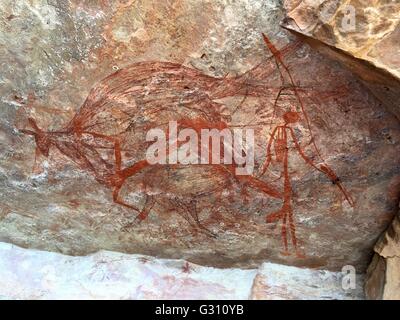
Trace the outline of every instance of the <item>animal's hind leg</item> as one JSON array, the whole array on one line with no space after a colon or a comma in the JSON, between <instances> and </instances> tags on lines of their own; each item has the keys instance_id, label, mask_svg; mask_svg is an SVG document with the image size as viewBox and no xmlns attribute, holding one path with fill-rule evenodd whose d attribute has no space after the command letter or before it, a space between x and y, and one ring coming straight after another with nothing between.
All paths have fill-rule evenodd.
<instances>
[{"instance_id":1,"label":"animal's hind leg","mask_svg":"<svg viewBox=\"0 0 400 320\"><path fill-rule=\"evenodd\" d=\"M244 183L248 186L258 190L270 196L278 199L282 199L283 195L274 188L267 183L255 177L251 176L236 176L236 177L240 182Z\"/></svg>"},{"instance_id":2,"label":"animal's hind leg","mask_svg":"<svg viewBox=\"0 0 400 320\"><path fill-rule=\"evenodd\" d=\"M122 161L121 151L120 142L116 139L114 142L114 152L116 167L116 171L119 172L121 171Z\"/></svg>"},{"instance_id":3,"label":"animal's hind leg","mask_svg":"<svg viewBox=\"0 0 400 320\"><path fill-rule=\"evenodd\" d=\"M155 202L154 196L148 196L147 194L146 199L146 200L143 208L136 217L133 222L131 222L127 224L123 227L123 230L126 231L133 226L135 221L137 220L142 221L146 219L151 209L153 208L156 201Z\"/></svg>"}]
</instances>

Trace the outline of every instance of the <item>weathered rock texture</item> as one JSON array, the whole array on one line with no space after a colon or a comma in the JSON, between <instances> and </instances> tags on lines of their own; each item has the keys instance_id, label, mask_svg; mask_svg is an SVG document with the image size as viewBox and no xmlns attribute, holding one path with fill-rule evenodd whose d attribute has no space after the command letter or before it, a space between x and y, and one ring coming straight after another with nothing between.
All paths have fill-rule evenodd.
<instances>
[{"instance_id":1,"label":"weathered rock texture","mask_svg":"<svg viewBox=\"0 0 400 320\"><path fill-rule=\"evenodd\" d=\"M324 270L303 269L299 268L268 263L264 263L259 269L253 283L251 299L258 300L344 300L363 299L362 285L364 279L362 275L354 274L354 284L348 287L346 283L346 273L336 272L331 272Z\"/></svg>"},{"instance_id":2,"label":"weathered rock texture","mask_svg":"<svg viewBox=\"0 0 400 320\"><path fill-rule=\"evenodd\" d=\"M370 299L400 300L400 220L399 216L396 216L392 224L376 245L374 249L376 252L370 265L367 271L367 276L365 288L366 297Z\"/></svg>"},{"instance_id":3,"label":"weathered rock texture","mask_svg":"<svg viewBox=\"0 0 400 320\"><path fill-rule=\"evenodd\" d=\"M21 246L61 252L72 255L83 255L103 249L168 258L180 258L204 265L253 267L266 260L299 266L340 270L343 265L351 264L362 270L366 268L371 248L393 217L398 204L400 133L398 120L382 108L380 102L350 73L337 63L322 56L278 26L284 15L279 1L145 1L2 1L0 29L1 97L0 122L0 240ZM227 166L145 166L143 162L146 130L174 119L186 127L251 128L255 130L255 173L251 176L235 177ZM138 211L121 205L121 201L144 211L137 220ZM273 132L287 135L288 139L272 136ZM118 167L117 158L122 156L122 172ZM261 176L262 168L267 162L268 170ZM283 52L276 52L267 39ZM116 142L120 143L121 152L117 152ZM286 253L284 243L287 239L289 247ZM263 42L262 31L269 37Z\"/></svg>"},{"instance_id":4,"label":"weathered rock texture","mask_svg":"<svg viewBox=\"0 0 400 320\"><path fill-rule=\"evenodd\" d=\"M366 86L384 103L386 107L400 118L400 110L399 106L400 96L400 3L396 1L377 1L369 0L365 1L351 0L342 1L336 0L307 0L303 1L291 0L285 0L284 4L286 12L286 18L282 25L287 28L318 40L312 43L315 48L343 63L360 77ZM332 48L325 47L321 44L326 44Z\"/></svg>"},{"instance_id":5,"label":"weathered rock texture","mask_svg":"<svg viewBox=\"0 0 400 320\"><path fill-rule=\"evenodd\" d=\"M220 269L199 266L182 260L162 260L147 256L133 255L104 251L84 257L74 257L48 252L19 248L10 244L0 243L0 299L221 299L279 299L283 297L291 299L359 299L363 297L359 286L354 290L343 290L341 286L342 274L325 271L317 271L267 264L260 270ZM260 276L268 276L270 286L268 292L262 291L259 281ZM313 283L302 295L292 294L298 286ZM288 288L282 285L282 277L288 280ZM290 289L290 284L294 284L295 289Z\"/></svg>"},{"instance_id":6,"label":"weathered rock texture","mask_svg":"<svg viewBox=\"0 0 400 320\"><path fill-rule=\"evenodd\" d=\"M400 79L400 55L398 43L400 39L400 3L396 1L377 1L373 0L367 1L349 0L345 1L333 0L309 0L301 1L285 0L285 7L288 19L286 21L292 28L314 37L321 41L347 52L353 56L370 62L379 68L386 70L396 77Z\"/></svg>"}]
</instances>

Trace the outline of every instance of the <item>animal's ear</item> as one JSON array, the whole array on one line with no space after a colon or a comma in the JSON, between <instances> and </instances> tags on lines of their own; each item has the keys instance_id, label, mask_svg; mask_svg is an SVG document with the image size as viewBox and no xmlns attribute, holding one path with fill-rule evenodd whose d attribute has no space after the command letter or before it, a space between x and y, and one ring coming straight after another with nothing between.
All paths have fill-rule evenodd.
<instances>
[{"instance_id":1,"label":"animal's ear","mask_svg":"<svg viewBox=\"0 0 400 320\"><path fill-rule=\"evenodd\" d=\"M37 134L42 132L42 130L37 126L36 121L32 118L27 118L29 119L25 120L25 124L23 129L17 129L21 132L28 135L36 136Z\"/></svg>"},{"instance_id":2,"label":"animal's ear","mask_svg":"<svg viewBox=\"0 0 400 320\"><path fill-rule=\"evenodd\" d=\"M32 135L32 136L36 134L34 131L25 129L20 129L19 131L23 133L28 135Z\"/></svg>"},{"instance_id":3,"label":"animal's ear","mask_svg":"<svg viewBox=\"0 0 400 320\"><path fill-rule=\"evenodd\" d=\"M31 127L37 132L40 132L41 131L39 127L37 126L36 121L32 118L28 118L28 122Z\"/></svg>"}]
</instances>

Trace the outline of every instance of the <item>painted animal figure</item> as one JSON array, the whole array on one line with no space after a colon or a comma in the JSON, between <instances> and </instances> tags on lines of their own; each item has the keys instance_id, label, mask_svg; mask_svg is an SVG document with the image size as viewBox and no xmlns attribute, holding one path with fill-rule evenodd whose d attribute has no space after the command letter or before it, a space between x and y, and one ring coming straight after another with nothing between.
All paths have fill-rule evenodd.
<instances>
[{"instance_id":1,"label":"painted animal figure","mask_svg":"<svg viewBox=\"0 0 400 320\"><path fill-rule=\"evenodd\" d=\"M235 164L229 165L209 164L195 169L191 168L190 172L198 175L198 184L201 188L188 194L182 194L181 183L176 177L180 176L183 180L188 169L181 165L150 165L145 156L148 146L145 135L151 128L167 128L168 120L176 120L178 124L191 127L197 130L206 129L223 129L229 126L222 112L223 105L214 100L245 91L250 95L259 95L263 92L258 84L249 84L247 80L250 74L229 78L216 78L204 75L199 71L169 62L142 62L120 70L104 79L91 90L86 100L71 121L63 129L55 131L47 131L40 129L33 118L28 119L29 127L21 131L34 137L37 145L36 152L47 157L51 148L56 149L83 169L91 173L98 182L111 189L114 202L138 212L137 218L141 220L145 219L155 203L154 194L169 191L181 195L176 203L190 211L197 206L192 202L199 194L203 196L221 189L232 188L232 185L243 185L247 188L253 188L266 196L281 199L282 195L266 182L252 176L235 176ZM146 175L142 178L145 190L159 177L151 187L159 189L149 192L143 208L139 209L123 200L120 196L121 189L129 178L143 172ZM265 74L259 65L251 72ZM190 212L197 224L199 219ZM163 179L172 175L173 179ZM175 185L170 185L172 181L176 181Z\"/></svg>"},{"instance_id":2,"label":"painted animal figure","mask_svg":"<svg viewBox=\"0 0 400 320\"><path fill-rule=\"evenodd\" d=\"M251 175L235 176L236 164L228 165L221 164L199 165L194 166L174 164L162 165L151 165L146 159L146 133L153 128L162 128L168 131L168 122L175 119L180 125L194 128L196 130L230 128L229 117L224 111L224 105L218 100L228 97L237 96L270 97L275 95L277 100L282 90L278 87L271 87L268 78L276 67L271 58L239 76L218 78L205 75L197 70L169 62L141 62L120 70L105 78L91 90L86 100L69 123L62 129L54 131L41 130L33 118L28 119L29 126L21 131L34 137L37 147L35 153L48 157L51 148L56 149L82 169L93 175L98 182L111 190L114 202L137 212L137 220L144 220L155 206L158 194L175 194L170 200L171 204L190 218L192 223L205 232L212 235L199 221L197 206L197 198L236 188L250 188L266 196L283 200L284 204L289 202L286 191L280 192L267 181ZM146 200L141 210L123 199L120 193L127 180L140 175L141 183L136 186L146 194ZM282 59L300 46L298 41L278 51L264 35L265 42L278 63L287 68ZM188 189L182 182L193 174L196 185ZM292 78L291 86L298 96L303 89L295 86ZM326 173L337 180L336 176L325 165ZM285 145L285 141L281 139L277 144L277 150ZM280 129L280 134L285 134L289 122ZM307 115L302 104L302 116L308 121ZM284 160L285 154L278 151L280 159ZM320 170L325 171L321 165Z\"/></svg>"}]
</instances>

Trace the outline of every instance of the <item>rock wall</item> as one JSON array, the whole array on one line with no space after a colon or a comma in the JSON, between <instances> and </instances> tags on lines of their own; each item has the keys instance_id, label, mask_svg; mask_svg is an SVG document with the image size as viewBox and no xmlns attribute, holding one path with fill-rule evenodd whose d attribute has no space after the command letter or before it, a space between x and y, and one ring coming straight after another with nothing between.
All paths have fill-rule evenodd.
<instances>
[{"instance_id":1,"label":"rock wall","mask_svg":"<svg viewBox=\"0 0 400 320\"><path fill-rule=\"evenodd\" d=\"M286 28L319 41L311 41L313 46L320 51L336 60L340 61L361 78L362 82L382 101L385 107L400 118L400 111L398 104L400 97L400 65L398 44L400 40L400 17L399 13L400 4L396 1L375 1L369 0L365 1L349 0L344 1L330 0L315 0L299 1L285 0L284 4L286 12L286 17L282 24Z\"/></svg>"},{"instance_id":2,"label":"rock wall","mask_svg":"<svg viewBox=\"0 0 400 320\"><path fill-rule=\"evenodd\" d=\"M374 257L367 271L367 275L365 287L366 297L369 299L400 300L400 220L399 216L396 216L392 224L386 232L377 243L374 249L375 253Z\"/></svg>"},{"instance_id":3,"label":"rock wall","mask_svg":"<svg viewBox=\"0 0 400 320\"><path fill-rule=\"evenodd\" d=\"M399 56L400 26L399 3L395 1L289 1L285 1L286 17L283 25L288 29L309 37L305 40L318 51L342 63L359 76L361 80L382 103L388 109L399 118L400 114L399 106L400 96L400 63ZM367 279L365 287L367 299L400 299L399 274L399 219L397 214L394 219L392 224L375 246L375 253L367 271Z\"/></svg>"},{"instance_id":4,"label":"rock wall","mask_svg":"<svg viewBox=\"0 0 400 320\"><path fill-rule=\"evenodd\" d=\"M206 266L255 268L263 261L338 271L345 265L353 265L360 271L365 270L370 258L370 250L398 209L400 130L398 119L382 108L382 102L351 73L335 61L325 57L279 26L285 14L280 1L199 1L185 0L166 2L145 0L88 2L76 1L1 1L0 12L6 18L0 21L1 66L0 157L0 240L21 246L76 255L84 255L101 250L150 255L162 258L180 258ZM161 126L171 120L178 121L182 127L206 128L253 129L255 134L255 168L251 175L237 177L228 166L144 166L142 160L147 145L144 136L149 128ZM287 140L281 139L274 132L286 133Z\"/></svg>"},{"instance_id":5,"label":"rock wall","mask_svg":"<svg viewBox=\"0 0 400 320\"><path fill-rule=\"evenodd\" d=\"M369 0L365 1L351 0L342 1L334 0L311 0L301 1L285 0L285 7L287 14L286 22L287 26L313 37L321 41L344 51L357 58L370 62L378 68L386 70L396 78L400 78L400 60L397 49L400 32L400 17L398 13L400 9L400 4L396 1L375 1Z\"/></svg>"}]
</instances>

